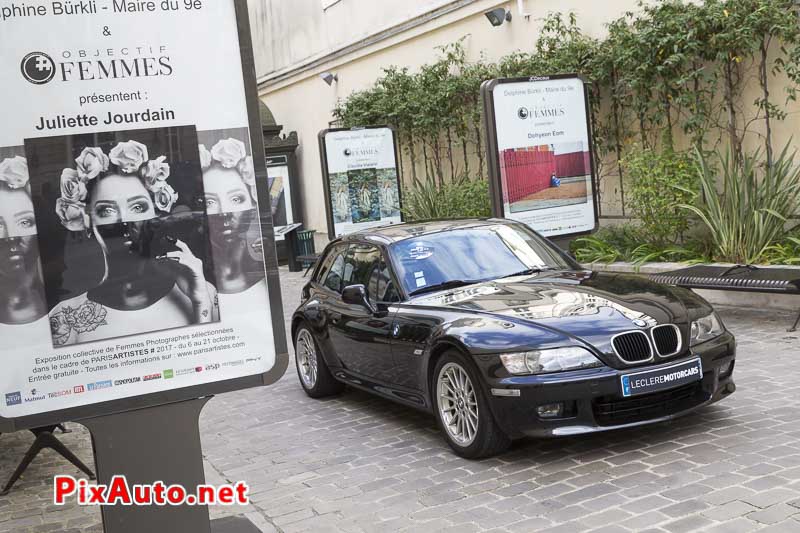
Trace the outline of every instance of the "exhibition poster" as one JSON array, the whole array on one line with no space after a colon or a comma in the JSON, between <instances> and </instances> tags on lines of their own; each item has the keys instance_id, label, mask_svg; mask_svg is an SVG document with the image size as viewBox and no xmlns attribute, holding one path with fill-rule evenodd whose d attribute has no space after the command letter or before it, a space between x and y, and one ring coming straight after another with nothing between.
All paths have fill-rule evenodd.
<instances>
[{"instance_id":1,"label":"exhibition poster","mask_svg":"<svg viewBox=\"0 0 800 533\"><path fill-rule=\"evenodd\" d=\"M270 194L272 218L277 233L282 228L294 224L294 218L291 192L290 173L288 163L288 157L284 155L278 156L271 156L267 158L267 165L268 183Z\"/></svg>"},{"instance_id":2,"label":"exhibition poster","mask_svg":"<svg viewBox=\"0 0 800 533\"><path fill-rule=\"evenodd\" d=\"M592 158L592 148L586 91L582 79L573 76L492 80L485 83L483 88L491 162L490 166L495 215L519 221L548 237L586 233L595 230L597 221Z\"/></svg>"},{"instance_id":3,"label":"exhibition poster","mask_svg":"<svg viewBox=\"0 0 800 533\"><path fill-rule=\"evenodd\" d=\"M2 371L0 375L0 417L8 419L264 374L275 366L276 355L270 294L267 287L264 250L274 253L271 234L263 236L258 209L253 148L235 2L231 0L194 0L139 2L98 0L89 2L0 2L0 116L0 324Z\"/></svg>"},{"instance_id":4,"label":"exhibition poster","mask_svg":"<svg viewBox=\"0 0 800 533\"><path fill-rule=\"evenodd\" d=\"M395 137L394 131L387 127L377 127L341 130L325 130L320 135L323 169L326 183L329 230L332 239L367 228L401 222L401 199Z\"/></svg>"}]
</instances>

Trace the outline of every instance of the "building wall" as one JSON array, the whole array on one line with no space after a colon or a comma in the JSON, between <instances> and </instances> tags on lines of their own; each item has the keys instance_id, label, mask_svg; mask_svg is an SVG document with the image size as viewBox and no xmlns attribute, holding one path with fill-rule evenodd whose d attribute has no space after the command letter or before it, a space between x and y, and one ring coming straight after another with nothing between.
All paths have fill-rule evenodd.
<instances>
[{"instance_id":1,"label":"building wall","mask_svg":"<svg viewBox=\"0 0 800 533\"><path fill-rule=\"evenodd\" d=\"M254 41L257 76L262 80L293 70L332 52L360 42L372 36L416 18L437 8L451 4L465 4L464 0L456 3L451 0L248 0Z\"/></svg>"},{"instance_id":2,"label":"building wall","mask_svg":"<svg viewBox=\"0 0 800 533\"><path fill-rule=\"evenodd\" d=\"M402 24L388 32L384 31L379 39L368 39L339 53L331 46L326 51L321 47L322 38L312 39L293 52L291 63L281 45L272 48L273 59L264 59L271 47L258 32L268 22L263 20L255 25L254 37L257 42L257 61L265 70L261 71L260 95L280 123L289 131L297 131L300 143L298 156L305 225L316 230L320 245L327 240L326 215L317 136L320 131L329 127L336 102L355 91L370 87L389 65L405 66L413 70L437 57L437 48L467 36L464 42L469 58L495 60L516 50L530 50L545 15L556 11L577 13L579 26L590 35L602 38L607 23L636 8L637 0L606 0L599 2L580 0L523 0L524 8L533 14L528 18L519 15L516 2L499 2L495 0L474 0L451 2L435 2L431 0L364 2L360 0L340 0L344 4L351 3L364 11L388 11L381 20L387 24ZM619 214L618 177L611 175L600 180L604 214ZM366 35L365 25L370 16L363 14L344 24L325 42L345 43L350 26L360 35ZM796 128L796 113L775 126L775 146L780 146L789 139ZM492 27L484 16L485 12L496 7L504 7L512 12L513 20L499 27ZM318 77L324 71L338 74L338 82L329 86ZM749 88L742 101L753 101L757 96L757 86ZM423 13L406 23L397 23L403 13ZM303 0L295 3L309 9L320 0ZM282 0L262 1L263 8L289 2ZM319 28L318 19L311 19L313 28ZM273 26L280 23L278 18L268 23ZM405 12L394 4L407 5ZM800 108L795 104L792 111L799 113Z\"/></svg>"}]
</instances>

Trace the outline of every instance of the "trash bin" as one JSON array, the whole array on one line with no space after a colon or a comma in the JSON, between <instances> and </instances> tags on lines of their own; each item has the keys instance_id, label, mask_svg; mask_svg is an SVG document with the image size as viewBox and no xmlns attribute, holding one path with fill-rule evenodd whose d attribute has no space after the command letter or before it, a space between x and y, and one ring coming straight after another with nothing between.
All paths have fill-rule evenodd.
<instances>
[{"instance_id":1,"label":"trash bin","mask_svg":"<svg viewBox=\"0 0 800 533\"><path fill-rule=\"evenodd\" d=\"M304 230L302 231L297 231L297 245L296 250L298 259L301 259L302 267L306 269L314 263L314 259L310 259L316 256L315 248L314 235L316 230Z\"/></svg>"}]
</instances>

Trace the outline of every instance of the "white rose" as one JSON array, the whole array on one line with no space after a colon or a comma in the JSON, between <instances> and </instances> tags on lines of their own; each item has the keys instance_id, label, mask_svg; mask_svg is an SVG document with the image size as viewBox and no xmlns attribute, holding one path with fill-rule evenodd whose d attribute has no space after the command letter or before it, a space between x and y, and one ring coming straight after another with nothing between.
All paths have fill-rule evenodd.
<instances>
[{"instance_id":1,"label":"white rose","mask_svg":"<svg viewBox=\"0 0 800 533\"><path fill-rule=\"evenodd\" d=\"M244 143L236 139L230 138L218 142L212 147L211 152L213 159L219 162L223 167L228 169L236 167L246 156L246 149Z\"/></svg>"},{"instance_id":2,"label":"white rose","mask_svg":"<svg viewBox=\"0 0 800 533\"><path fill-rule=\"evenodd\" d=\"M244 182L248 185L255 185L255 176L254 165L252 157L249 156L241 160L237 167L237 171L238 170Z\"/></svg>"},{"instance_id":3,"label":"white rose","mask_svg":"<svg viewBox=\"0 0 800 533\"><path fill-rule=\"evenodd\" d=\"M153 192L163 187L166 183L166 181L170 174L170 168L169 164L165 163L166 156L161 156L154 160L148 161L146 165L142 169L142 176L145 182L145 186L149 191Z\"/></svg>"},{"instance_id":4,"label":"white rose","mask_svg":"<svg viewBox=\"0 0 800 533\"><path fill-rule=\"evenodd\" d=\"M28 184L29 180L27 161L23 156L16 156L15 157L6 159L0 162L0 181L5 182L10 189L18 189L24 187Z\"/></svg>"},{"instance_id":5,"label":"white rose","mask_svg":"<svg viewBox=\"0 0 800 533\"><path fill-rule=\"evenodd\" d=\"M211 165L213 160L212 155L203 144L198 145L201 169L204 170L208 169Z\"/></svg>"},{"instance_id":6,"label":"white rose","mask_svg":"<svg viewBox=\"0 0 800 533\"><path fill-rule=\"evenodd\" d=\"M66 201L73 202L81 202L85 200L87 195L87 189L86 184L81 178L78 171L68 168L63 170L61 177L61 195Z\"/></svg>"},{"instance_id":7,"label":"white rose","mask_svg":"<svg viewBox=\"0 0 800 533\"><path fill-rule=\"evenodd\" d=\"M109 158L99 147L85 147L79 157L75 159L77 166L77 174L85 181L94 179L102 172L107 172L109 165Z\"/></svg>"},{"instance_id":8,"label":"white rose","mask_svg":"<svg viewBox=\"0 0 800 533\"><path fill-rule=\"evenodd\" d=\"M164 212L170 212L178 198L178 193L168 184L164 183L164 186L153 192L155 206L160 210Z\"/></svg>"},{"instance_id":9,"label":"white rose","mask_svg":"<svg viewBox=\"0 0 800 533\"><path fill-rule=\"evenodd\" d=\"M73 202L59 197L56 202L56 213L60 220L62 225L67 229L71 231L81 231L89 228L89 218L87 213L85 204L81 202Z\"/></svg>"},{"instance_id":10,"label":"white rose","mask_svg":"<svg viewBox=\"0 0 800 533\"><path fill-rule=\"evenodd\" d=\"M140 168L149 158L146 146L136 141L121 142L110 151L110 161L119 167L123 173L130 174L138 172Z\"/></svg>"}]
</instances>

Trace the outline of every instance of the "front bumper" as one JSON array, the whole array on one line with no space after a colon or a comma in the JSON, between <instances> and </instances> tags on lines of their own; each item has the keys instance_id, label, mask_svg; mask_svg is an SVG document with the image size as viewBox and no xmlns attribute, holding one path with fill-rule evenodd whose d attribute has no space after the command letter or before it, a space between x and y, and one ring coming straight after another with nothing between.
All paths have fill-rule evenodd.
<instances>
[{"instance_id":1,"label":"front bumper","mask_svg":"<svg viewBox=\"0 0 800 533\"><path fill-rule=\"evenodd\" d=\"M693 348L690 355L670 359L660 364L619 370L607 367L535 376L518 376L503 378L489 378L486 392L495 418L502 429L511 437L531 436L538 437L566 436L639 426L673 419L715 402L731 394L736 389L732 377L736 350L735 338L727 332L721 336ZM639 396L623 397L620 382L622 374L668 366L698 357L702 360L703 375L701 380L679 387ZM563 418L541 418L536 411L539 406L562 402L565 406ZM500 396L496 394L518 394L518 396Z\"/></svg>"}]
</instances>

